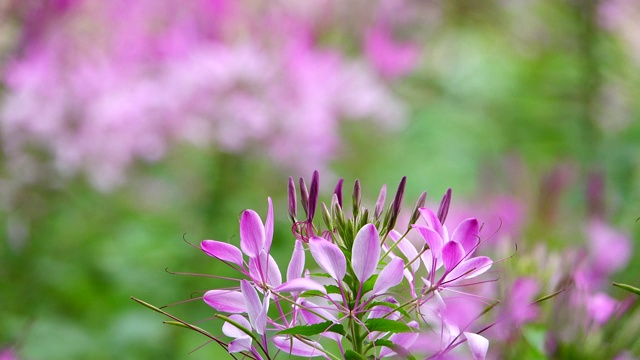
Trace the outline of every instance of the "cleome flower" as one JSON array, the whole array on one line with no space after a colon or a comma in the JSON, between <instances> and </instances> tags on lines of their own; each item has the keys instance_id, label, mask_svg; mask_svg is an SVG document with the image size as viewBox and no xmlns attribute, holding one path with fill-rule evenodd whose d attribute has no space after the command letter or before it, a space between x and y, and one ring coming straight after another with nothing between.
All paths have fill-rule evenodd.
<instances>
[{"instance_id":1,"label":"cleome flower","mask_svg":"<svg viewBox=\"0 0 640 360\"><path fill-rule=\"evenodd\" d=\"M300 196L304 217L298 221L295 183L289 178L289 217L293 224L293 250L287 269L285 283L278 262L270 254L274 231L273 202L268 198L268 210L265 223L254 210L245 210L240 217L240 247L215 240L203 240L200 245L204 252L238 271L240 276L236 287L207 291L201 299L217 312L214 316L223 320L222 332L227 339L220 338L185 322L179 324L204 334L227 349L230 354L253 359L272 359L281 354L308 358L355 359L392 357L411 358L415 357L438 358L445 356L460 344L467 343L473 359L484 359L490 342L473 329L473 322L462 329L449 321L444 311L448 298L439 294L454 286L458 289L466 284L465 280L480 276L491 267L492 261L486 256L472 256L480 244L478 222L474 218L463 221L450 236L444 224L452 192L447 192L437 215L425 207L426 192L420 195L403 233L396 228L403 198L406 179L402 179L391 203L385 210L386 185L381 191L373 211L361 207L361 189L358 180L353 187L351 217L345 214L341 179L336 187L329 206L318 202L319 175L315 171L309 192L300 178ZM416 231L423 238L423 246L416 247L407 237ZM319 204L322 223L317 221L316 208ZM315 264L306 263L307 251ZM421 218L427 224L416 224Z\"/></svg>"}]
</instances>

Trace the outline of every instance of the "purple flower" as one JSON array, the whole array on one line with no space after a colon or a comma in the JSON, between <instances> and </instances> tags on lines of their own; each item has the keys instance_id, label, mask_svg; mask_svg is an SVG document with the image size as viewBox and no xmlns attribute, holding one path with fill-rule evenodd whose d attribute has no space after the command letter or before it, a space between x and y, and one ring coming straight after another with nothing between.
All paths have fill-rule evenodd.
<instances>
[{"instance_id":1,"label":"purple flower","mask_svg":"<svg viewBox=\"0 0 640 360\"><path fill-rule=\"evenodd\" d=\"M227 344L213 335L211 339L226 346L229 352L255 359L271 358L269 348L274 346L285 354L306 357L340 358L318 343L322 338L334 342L343 357L353 356L352 352L364 357L382 357L415 355L436 358L445 357L460 344L466 343L474 359L485 359L489 341L471 328L482 310L477 298L459 290L468 284L461 281L481 275L492 265L492 260L483 256L472 256L480 243L478 222L474 219L463 220L450 237L446 227L440 222L446 218L450 194L445 196L439 217L422 206L426 195L422 194L413 210L425 219L426 225L403 226L405 234L393 229L399 213L406 179L402 180L392 206L378 213L360 208L354 212L354 218L346 218L338 199L341 184L334 190L332 212L321 203L326 230L314 222L313 209L317 205L318 175L314 174L311 191L307 192L305 183L301 181L301 200L307 212L305 226L309 226L309 234L322 233L323 237L311 236L306 243L294 229L293 251L287 269L287 281L283 283L279 265L270 253L274 223L272 201L268 199L268 211L265 223L254 210L245 210L240 217L240 247L213 240L202 240L201 247L206 254L223 262L240 273L239 286L207 291L203 297L205 303L219 313L214 316L224 320L222 332L231 339ZM418 249L407 239L408 233L418 231L426 244ZM309 270L305 261L307 247L320 270ZM358 205L362 191L357 180L354 189L354 203ZM289 209L294 209L295 197L290 196ZM295 211L289 211L292 222L297 223ZM411 215L410 223L416 222L418 216Z\"/></svg>"},{"instance_id":2,"label":"purple flower","mask_svg":"<svg viewBox=\"0 0 640 360\"><path fill-rule=\"evenodd\" d=\"M450 237L447 229L433 212L424 207L420 212L427 225L413 225L422 236L430 249L423 254L422 259L429 274L429 282L437 287L445 287L460 281L478 276L490 269L493 260L485 256L471 257L480 242L478 235L479 227L477 219L468 219L459 224ZM444 265L444 274L437 280L436 271Z\"/></svg>"}]
</instances>

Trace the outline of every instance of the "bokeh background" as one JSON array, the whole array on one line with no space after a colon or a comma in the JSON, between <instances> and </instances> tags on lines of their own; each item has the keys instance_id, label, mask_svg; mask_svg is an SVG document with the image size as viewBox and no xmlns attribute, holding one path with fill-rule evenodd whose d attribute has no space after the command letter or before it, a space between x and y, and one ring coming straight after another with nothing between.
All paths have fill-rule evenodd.
<instances>
[{"instance_id":1,"label":"bokeh background","mask_svg":"<svg viewBox=\"0 0 640 360\"><path fill-rule=\"evenodd\" d=\"M226 268L187 244L207 239L238 241L238 214L248 207L265 216L267 195L274 199L276 218L275 258L287 262L293 240L286 214L286 185L288 176L309 178L314 169L321 171L322 198L327 202L336 180L342 176L349 185L359 177L368 203L373 202L382 183L393 189L402 176L408 176L407 204L427 189L429 203L436 204L449 186L454 190L453 209L483 220L483 236L504 239L514 256L503 262L506 278L524 275L540 279L540 295L552 292L561 271L572 272L565 253L609 254L607 279L639 285L640 205L640 3L634 0L382 0L378 1L282 0L273 2L218 0L0 0L0 349L12 349L20 359L207 359L228 356L214 343L188 354L206 342L200 335L161 324L163 317L129 300L132 295L159 306L194 298L222 283L205 277L170 274L166 271L224 275ZM551 325L542 316L514 347L514 353L545 359L539 338ZM169 308L173 313L194 322L212 317L211 309L198 300ZM640 344L632 339L611 352L640 357ZM570 339L575 347L606 342L608 329L602 328L600 339ZM628 298L623 291L605 285L598 290L619 302ZM556 258L556 277L546 275L542 265L548 258ZM594 236L594 221L607 228ZM550 317L554 311L552 303L541 310ZM627 333L640 321L632 317ZM198 325L218 329L204 320Z\"/></svg>"}]
</instances>

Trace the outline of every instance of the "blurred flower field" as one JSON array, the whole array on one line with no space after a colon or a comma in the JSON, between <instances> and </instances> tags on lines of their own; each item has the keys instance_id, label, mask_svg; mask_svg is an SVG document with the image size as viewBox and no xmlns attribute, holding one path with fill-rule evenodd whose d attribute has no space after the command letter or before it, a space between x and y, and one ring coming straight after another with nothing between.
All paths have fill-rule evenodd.
<instances>
[{"instance_id":1,"label":"blurred flower field","mask_svg":"<svg viewBox=\"0 0 640 360\"><path fill-rule=\"evenodd\" d=\"M277 284L242 266L243 258L259 262L261 248L286 272L295 250L307 256L296 278L310 270L303 287L319 297L328 285L353 286L326 316L358 321L343 310L353 305L379 315L367 302L400 286L430 318L413 323L409 309L397 317L414 337L382 332L362 337L373 349L361 348L353 337L339 340L323 331L317 344L345 358L344 344L375 357L386 356L455 359L640 359L638 296L611 283L640 286L640 3L631 0L339 1L159 0L0 0L0 359L201 359L242 357L192 330L161 323L169 319L131 300L135 296L228 342L246 343L246 336L216 315L225 313L214 289L232 288L239 299L255 287L271 321L279 311L266 295L292 288L285 275ZM257 324L253 308L240 306L233 318L264 334L320 322L307 312L289 324ZM378 268L362 268L349 243L359 230L367 233L365 251L384 250ZM272 198L273 243L255 245L241 229L267 229L267 197ZM333 212L340 196L339 211L368 223L349 232L335 225L339 215L324 216L322 204ZM297 357L287 354L283 335L270 337L271 356L280 348L279 357L304 358L320 355L299 344ZM386 207L396 229L380 216L378 190L386 183ZM452 281L449 275L474 258L483 265ZM241 259L206 248L219 242L234 245ZM345 263L345 279L325 262L329 252ZM365 279L382 279L359 304ZM245 356L267 358L254 339ZM297 214L292 214L290 175L297 190ZM386 306L400 312L398 296L385 299ZM410 210L425 189L427 202ZM352 192L363 196L352 212ZM300 178L313 190L305 197ZM390 338L404 348L384 347ZM318 185L311 180L315 169L322 177ZM385 248L387 236L399 247ZM318 208L313 219L309 198Z\"/></svg>"}]
</instances>

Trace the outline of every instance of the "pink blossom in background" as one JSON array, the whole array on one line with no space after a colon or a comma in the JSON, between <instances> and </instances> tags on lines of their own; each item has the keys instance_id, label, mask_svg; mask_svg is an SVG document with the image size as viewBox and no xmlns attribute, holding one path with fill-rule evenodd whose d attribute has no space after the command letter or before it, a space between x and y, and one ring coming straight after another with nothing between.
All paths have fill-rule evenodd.
<instances>
[{"instance_id":1,"label":"pink blossom in background","mask_svg":"<svg viewBox=\"0 0 640 360\"><path fill-rule=\"evenodd\" d=\"M607 29L619 35L626 44L631 55L635 57L636 61L640 61L640 3L635 0L607 0L600 3L599 10L599 19L602 26Z\"/></svg>"},{"instance_id":2,"label":"pink blossom in background","mask_svg":"<svg viewBox=\"0 0 640 360\"><path fill-rule=\"evenodd\" d=\"M4 349L0 349L0 360L17 360L19 359L17 354L14 349L10 348L6 348Z\"/></svg>"},{"instance_id":3,"label":"pink blossom in background","mask_svg":"<svg viewBox=\"0 0 640 360\"><path fill-rule=\"evenodd\" d=\"M616 271L621 270L628 262L632 253L632 246L630 237L601 220L594 219L590 222L587 228L587 233L588 245L591 263L591 269L596 276L607 277Z\"/></svg>"},{"instance_id":4,"label":"pink blossom in background","mask_svg":"<svg viewBox=\"0 0 640 360\"><path fill-rule=\"evenodd\" d=\"M183 141L228 152L252 152L268 157L278 164L302 171L325 167L336 155L340 148L339 128L342 120L371 119L386 128L397 127L406 115L403 105L389 90L368 57L346 57L339 49L320 46L316 40L324 30L320 25L333 8L330 2L317 1L316 11L301 12L299 7L282 5L259 6L247 1L199 0L185 4L175 0L110 1L77 0L45 2L42 9L54 7L57 11L35 11L26 17L19 47L2 70L6 91L0 114L4 150L10 158L23 158L27 148L43 149L49 154L56 170L66 176L85 173L97 188L107 190L123 182L126 170L139 160L154 162L161 159L175 142ZM393 70L394 74L406 73L410 68L406 64Z\"/></svg>"},{"instance_id":5,"label":"pink blossom in background","mask_svg":"<svg viewBox=\"0 0 640 360\"><path fill-rule=\"evenodd\" d=\"M368 57L374 66L385 78L392 79L402 76L410 72L415 68L419 53L419 49L416 45L409 43L401 43L394 40L389 29L383 26L375 26L368 30L366 36L366 45L365 50Z\"/></svg>"},{"instance_id":6,"label":"pink blossom in background","mask_svg":"<svg viewBox=\"0 0 640 360\"><path fill-rule=\"evenodd\" d=\"M614 299L605 293L600 292L588 297L586 305L587 313L593 321L599 325L602 325L607 322L614 313L615 310L618 305L618 301Z\"/></svg>"},{"instance_id":7,"label":"pink blossom in background","mask_svg":"<svg viewBox=\"0 0 640 360\"><path fill-rule=\"evenodd\" d=\"M500 338L507 340L515 335L515 331L527 323L537 320L540 314L540 309L538 305L534 303L541 287L539 283L536 279L529 277L523 277L515 280L505 298L503 307L501 309L494 330Z\"/></svg>"}]
</instances>

